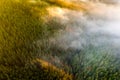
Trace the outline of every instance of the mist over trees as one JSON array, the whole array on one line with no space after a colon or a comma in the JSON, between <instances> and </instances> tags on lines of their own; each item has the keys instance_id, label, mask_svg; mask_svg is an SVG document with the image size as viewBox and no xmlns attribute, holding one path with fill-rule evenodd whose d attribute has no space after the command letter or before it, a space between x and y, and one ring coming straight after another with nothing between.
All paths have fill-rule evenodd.
<instances>
[{"instance_id":1,"label":"mist over trees","mask_svg":"<svg viewBox=\"0 0 120 80\"><path fill-rule=\"evenodd\" d=\"M84 2L80 2L85 0L77 0L81 3L76 3L72 0L0 0L0 80L120 80L120 72L119 65L120 61L119 52L120 52L119 47L120 47L119 40L119 15L118 17L119 11L119 7L112 7L108 8L108 6L96 6L96 2L110 3L114 3L114 1L104 0L91 0ZM116 17L112 14L106 11L110 11L114 13ZM111 28L106 27L110 26ZM88 1L93 1L91 2Z\"/></svg>"}]
</instances>

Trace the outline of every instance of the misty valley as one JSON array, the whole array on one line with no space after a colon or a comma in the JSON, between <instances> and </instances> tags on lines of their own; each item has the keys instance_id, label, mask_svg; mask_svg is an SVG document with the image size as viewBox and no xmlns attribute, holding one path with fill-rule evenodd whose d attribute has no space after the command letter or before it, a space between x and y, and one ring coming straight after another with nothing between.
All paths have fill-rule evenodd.
<instances>
[{"instance_id":1,"label":"misty valley","mask_svg":"<svg viewBox=\"0 0 120 80\"><path fill-rule=\"evenodd\" d=\"M0 0L0 80L120 80L120 40L120 0L110 0L112 1L106 0L29 0L23 1L25 0Z\"/></svg>"}]
</instances>

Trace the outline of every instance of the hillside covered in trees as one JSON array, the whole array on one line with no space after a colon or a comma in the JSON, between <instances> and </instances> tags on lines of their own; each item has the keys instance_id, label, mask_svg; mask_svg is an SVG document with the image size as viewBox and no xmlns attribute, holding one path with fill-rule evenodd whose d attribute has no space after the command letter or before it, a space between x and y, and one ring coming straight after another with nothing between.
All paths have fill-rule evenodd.
<instances>
[{"instance_id":1,"label":"hillside covered in trees","mask_svg":"<svg viewBox=\"0 0 120 80\"><path fill-rule=\"evenodd\" d=\"M86 1L78 0L80 1L68 0L0 0L0 80L119 80L120 78L120 61L119 52L120 42L119 38L120 38L119 28L120 16L118 15L120 12L119 8L120 6L112 3L108 4L106 0L101 0L101 2L91 1ZM113 15L110 13L113 12Z\"/></svg>"}]
</instances>

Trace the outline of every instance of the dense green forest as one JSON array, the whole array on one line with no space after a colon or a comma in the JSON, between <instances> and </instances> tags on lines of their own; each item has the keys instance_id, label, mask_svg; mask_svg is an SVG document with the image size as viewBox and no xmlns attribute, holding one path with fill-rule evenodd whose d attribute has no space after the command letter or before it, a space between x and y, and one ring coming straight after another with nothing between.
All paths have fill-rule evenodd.
<instances>
[{"instance_id":1,"label":"dense green forest","mask_svg":"<svg viewBox=\"0 0 120 80\"><path fill-rule=\"evenodd\" d=\"M111 60L111 58L114 58L114 55L108 55L108 53L112 53L111 50L107 51L101 50L101 52L97 52L98 48L94 47L93 45L85 46L84 45L85 50L80 50L72 48L67 49L67 50L58 46L59 45L54 45L50 43L51 39L57 36L59 36L59 32L65 29L67 25L62 23L54 17L52 17L49 13L48 8L54 7L67 9L75 11L82 11L86 14L90 14L87 9L91 8L87 6L86 7L84 6L89 4L88 3L80 2L79 3L66 1L64 0L0 0L0 80L119 80L120 78L120 70L116 64L119 63L117 59ZM56 63L56 64L52 62L52 59L53 59L57 60L58 56L61 60L61 61L60 65ZM92 61L91 59L90 61L91 57L92 55ZM49 58L51 59L45 59L47 58L45 57ZM97 54L100 53L102 54ZM103 65L98 65L101 64Z\"/></svg>"},{"instance_id":2,"label":"dense green forest","mask_svg":"<svg viewBox=\"0 0 120 80\"><path fill-rule=\"evenodd\" d=\"M50 54L45 52L47 52L47 47L49 46L46 46L45 40L48 40L48 38L54 36L57 31L61 27L56 27L56 25L61 25L53 19L49 18L48 14L46 10L47 7L52 6L49 2L42 0L38 0L36 4L30 3L29 0L0 0L0 80L60 80L58 79L65 80L71 80L72 76L64 71L62 71L58 69L51 65L52 66L43 66L42 64L46 62L40 62L37 60L39 54ZM42 51L38 52L37 50L38 48L35 42L39 39L42 43L41 47L40 45L39 48Z\"/></svg>"}]
</instances>

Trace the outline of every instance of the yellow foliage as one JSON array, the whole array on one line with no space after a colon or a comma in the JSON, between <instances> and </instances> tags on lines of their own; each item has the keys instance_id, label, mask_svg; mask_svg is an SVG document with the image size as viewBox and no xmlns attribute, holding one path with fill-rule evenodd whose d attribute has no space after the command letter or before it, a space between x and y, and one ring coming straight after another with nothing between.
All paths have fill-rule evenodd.
<instances>
[{"instance_id":1,"label":"yellow foliage","mask_svg":"<svg viewBox=\"0 0 120 80\"><path fill-rule=\"evenodd\" d=\"M33 63L35 64L40 68L42 68L48 71L47 73L53 74L52 73L55 75L59 76L60 78L60 80L72 80L73 76L70 74L69 74L63 70L58 68L50 63L41 59L37 59L33 60Z\"/></svg>"}]
</instances>

